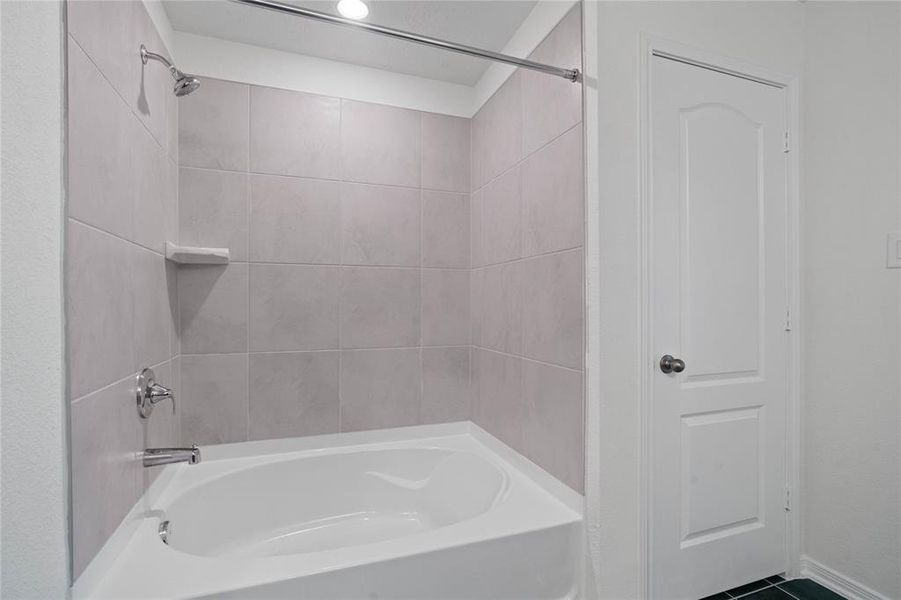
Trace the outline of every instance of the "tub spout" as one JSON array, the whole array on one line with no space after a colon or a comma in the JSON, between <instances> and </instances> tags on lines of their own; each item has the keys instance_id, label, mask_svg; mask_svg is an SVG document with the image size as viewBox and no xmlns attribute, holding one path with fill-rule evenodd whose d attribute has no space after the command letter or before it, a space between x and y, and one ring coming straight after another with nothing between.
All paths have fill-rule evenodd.
<instances>
[{"instance_id":1,"label":"tub spout","mask_svg":"<svg viewBox=\"0 0 901 600\"><path fill-rule=\"evenodd\" d=\"M201 459L201 453L198 445L193 445L189 448L153 448L147 449L143 452L142 457L144 467L150 467L175 463L185 462L192 465L200 463Z\"/></svg>"}]
</instances>

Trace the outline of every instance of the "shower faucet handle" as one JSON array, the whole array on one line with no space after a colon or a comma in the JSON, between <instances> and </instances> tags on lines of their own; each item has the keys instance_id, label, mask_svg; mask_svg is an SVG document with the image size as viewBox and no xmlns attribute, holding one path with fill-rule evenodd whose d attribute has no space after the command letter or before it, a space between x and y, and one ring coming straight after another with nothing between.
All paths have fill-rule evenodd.
<instances>
[{"instance_id":1,"label":"shower faucet handle","mask_svg":"<svg viewBox=\"0 0 901 600\"><path fill-rule=\"evenodd\" d=\"M171 399L174 413L175 409L175 396L172 390L156 382L155 375L152 369L146 367L138 374L136 382L136 395L137 407L140 417L145 419L149 418L156 404L166 399Z\"/></svg>"}]
</instances>

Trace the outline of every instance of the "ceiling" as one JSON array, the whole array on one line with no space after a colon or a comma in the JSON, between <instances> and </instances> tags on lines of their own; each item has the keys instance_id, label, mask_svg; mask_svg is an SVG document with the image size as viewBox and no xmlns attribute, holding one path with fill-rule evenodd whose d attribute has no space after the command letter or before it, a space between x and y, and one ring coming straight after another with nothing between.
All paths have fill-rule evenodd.
<instances>
[{"instance_id":1,"label":"ceiling","mask_svg":"<svg viewBox=\"0 0 901 600\"><path fill-rule=\"evenodd\" d=\"M475 85L489 65L487 61L351 29L237 4L226 0L164 0L163 5L174 30L322 58L471 86ZM537 0L366 0L370 7L368 22L500 52L535 6ZM337 0L292 0L292 4L334 14Z\"/></svg>"}]
</instances>

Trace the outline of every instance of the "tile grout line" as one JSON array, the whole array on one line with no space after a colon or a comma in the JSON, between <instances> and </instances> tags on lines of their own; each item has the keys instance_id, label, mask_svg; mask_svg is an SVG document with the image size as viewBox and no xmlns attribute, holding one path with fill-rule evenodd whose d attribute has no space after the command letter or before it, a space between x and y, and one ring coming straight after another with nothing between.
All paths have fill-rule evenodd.
<instances>
[{"instance_id":1,"label":"tile grout line","mask_svg":"<svg viewBox=\"0 0 901 600\"><path fill-rule=\"evenodd\" d=\"M488 263L475 268L474 270L482 270L499 267L516 263L521 262L529 261L541 258L572 252L583 250L582 244L557 250L553 250L533 255L510 259L494 263Z\"/></svg>"},{"instance_id":2,"label":"tile grout line","mask_svg":"<svg viewBox=\"0 0 901 600\"><path fill-rule=\"evenodd\" d=\"M419 293L418 311L419 315L418 355L419 367L419 396L417 404L417 423L422 424L424 388L423 376L424 360L423 350L424 334L424 326L423 293L425 285L422 268L424 263L423 258L423 194L422 166L423 158L423 117L420 111L418 115L419 131L419 158L417 166L418 170L419 190L418 188L419 200L418 206L419 214L419 229L418 233L419 243L418 263Z\"/></svg>"},{"instance_id":3,"label":"tile grout line","mask_svg":"<svg viewBox=\"0 0 901 600\"><path fill-rule=\"evenodd\" d=\"M784 580L776 583L768 582L766 586L754 590L738 596L733 595L728 591L724 592L729 598L738 599L744 598L768 589L775 588L781 592L796 600L802 600L785 589L780 586L790 580Z\"/></svg>"},{"instance_id":4,"label":"tile grout line","mask_svg":"<svg viewBox=\"0 0 901 600\"><path fill-rule=\"evenodd\" d=\"M521 354L511 353L480 345L478 346L481 350L513 358L517 358L534 363L565 370L576 373L583 373L582 370L557 363L550 362L537 359Z\"/></svg>"},{"instance_id":5,"label":"tile grout line","mask_svg":"<svg viewBox=\"0 0 901 600\"><path fill-rule=\"evenodd\" d=\"M580 116L579 121L541 146L527 155L522 157L522 150L520 150L520 157L514 163L497 174L491 177L476 189L472 192L480 191L497 180L508 174L516 168L522 165L543 150L557 141L561 138L577 128L581 128L583 123Z\"/></svg>"},{"instance_id":6,"label":"tile grout line","mask_svg":"<svg viewBox=\"0 0 901 600\"><path fill-rule=\"evenodd\" d=\"M518 253L521 259L524 252L524 217L522 181L522 175L523 171L520 165L524 164L526 159L523 155L524 129L525 119L523 103L522 82L521 69L516 69L513 76L518 76L519 96L519 150L520 160L509 172L517 168L516 178L518 210L515 218L519 220ZM519 357L519 378L517 394L520 412L519 423L519 440L520 448L515 449L528 458L526 450L526 420L527 404L524 399L525 395L524 364L523 358ZM525 320L526 284L524 275L524 269L521 268L519 282L520 286L519 323L519 348L520 354L524 354L525 346L524 326Z\"/></svg>"},{"instance_id":7,"label":"tile grout line","mask_svg":"<svg viewBox=\"0 0 901 600\"><path fill-rule=\"evenodd\" d=\"M344 365L343 360L344 353L342 349L338 355L338 380L337 384L338 402L338 413L337 432L344 432L344 418L343 407L344 403L342 386ZM343 304L342 300L344 280L342 276L344 271L338 271L338 290L337 325L338 347L342 346L341 340L342 330ZM338 100L338 135L339 151L343 154L344 101ZM338 207L338 219L339 227L343 230L344 209L343 194L339 194ZM338 247L338 260L343 266L344 258L343 240L339 240ZM343 173L343 164L338 166Z\"/></svg>"},{"instance_id":8,"label":"tile grout line","mask_svg":"<svg viewBox=\"0 0 901 600\"><path fill-rule=\"evenodd\" d=\"M246 415L246 421L245 440L251 440L251 412L250 408L251 396L250 338L250 317L251 295L250 282L251 268L248 263L247 271L246 340L245 344L246 352L245 356L246 362L246 401L245 405ZM251 205L251 197L250 176L246 175L243 182L244 188L246 227L246 237L245 242L249 259L251 251L251 216L252 212ZM252 104L252 95L248 85L247 92L247 168L248 174L251 168Z\"/></svg>"},{"instance_id":9,"label":"tile grout line","mask_svg":"<svg viewBox=\"0 0 901 600\"><path fill-rule=\"evenodd\" d=\"M106 391L111 388L124 382L132 380L139 372L139 370L134 370L134 371L124 376L102 385L88 392L71 399L69 402L70 405L74 405L97 393ZM171 360L172 358L156 363L150 365L150 369L157 369L161 367Z\"/></svg>"},{"instance_id":10,"label":"tile grout line","mask_svg":"<svg viewBox=\"0 0 901 600\"><path fill-rule=\"evenodd\" d=\"M791 579L783 579L783 580L774 584L779 590L788 595L795 600L803 600L801 597L796 595L782 586L790 581L794 581ZM798 579L804 579L802 578L795 578Z\"/></svg>"},{"instance_id":11,"label":"tile grout line","mask_svg":"<svg viewBox=\"0 0 901 600\"><path fill-rule=\"evenodd\" d=\"M180 245L181 237L181 174L179 165L181 154L181 138L179 134L181 112L178 104L176 101L176 136L175 141L176 145L175 176L176 207L175 218L175 241ZM174 273L175 289L176 316L175 330L176 338L175 343L176 349L177 369L178 373L176 381L178 386L177 393L181 396L183 376L181 345L182 324L181 317L181 296L179 292L179 275L177 265L173 265L172 269ZM186 445L182 430L182 420L183 409L182 402L179 402L176 414L176 445Z\"/></svg>"},{"instance_id":12,"label":"tile grout line","mask_svg":"<svg viewBox=\"0 0 901 600\"><path fill-rule=\"evenodd\" d=\"M454 195L467 195L472 193L468 191L452 190L419 186L413 186L365 181L358 181L341 178L315 177L308 175L296 175L280 173L261 172L250 170L226 169L214 167L184 164L178 163L179 168L217 173L236 174L242 174L251 177L266 177L331 183L394 189L410 191L422 191Z\"/></svg>"},{"instance_id":13,"label":"tile grout line","mask_svg":"<svg viewBox=\"0 0 901 600\"><path fill-rule=\"evenodd\" d=\"M87 222L77 217L66 215L66 218L80 225L88 228L94 231L111 237L135 247L135 248L147 251L157 255L157 257L165 259L165 254L161 252L143 245L138 242L130 240L123 236L106 230L102 228Z\"/></svg>"},{"instance_id":14,"label":"tile grout line","mask_svg":"<svg viewBox=\"0 0 901 600\"><path fill-rule=\"evenodd\" d=\"M422 175L423 171L422 165L423 161L423 114L419 111L419 180L420 184L419 195L419 350L419 396L417 406L417 424L423 424L424 384L424 354L423 350L424 336L424 328L423 291L425 284L423 276L424 254L423 224L424 216L424 204L423 181Z\"/></svg>"},{"instance_id":15,"label":"tile grout line","mask_svg":"<svg viewBox=\"0 0 901 600\"><path fill-rule=\"evenodd\" d=\"M132 117L138 120L142 127L153 140L164 152L169 157L168 151L149 128L140 115L133 110L131 105L124 97L91 55L71 32L67 32L68 38L78 47L100 76L108 85L116 97L124 104L127 111Z\"/></svg>"},{"instance_id":16,"label":"tile grout line","mask_svg":"<svg viewBox=\"0 0 901 600\"><path fill-rule=\"evenodd\" d=\"M429 267L422 267L414 265L396 265L362 264L317 263L301 262L281 262L248 260L229 260L229 263L221 263L219 266L226 264L238 264L272 266L324 268L325 267L342 267L347 268L370 269L415 270L438 271L465 272L469 270L464 267L445 267L441 266ZM581 249L580 247L559 251L555 251L548 254L554 254ZM530 258L537 258L544 255L538 255ZM497 266L505 263L498 263L499 264L490 266ZM159 253L151 250L152 252Z\"/></svg>"},{"instance_id":17,"label":"tile grout line","mask_svg":"<svg viewBox=\"0 0 901 600\"><path fill-rule=\"evenodd\" d=\"M474 301L473 289L475 280L474 261L475 254L474 249L475 244L473 226L474 218L474 194L472 190L472 180L473 176L472 159L473 154L472 147L473 126L472 119L469 119L469 150L467 160L469 177L467 182L468 196L468 222L469 244L468 260L470 284L470 318L467 327L469 331L469 386L468 390L469 398L469 419L475 421L477 408L480 396L480 380L476 381L474 375L478 355L474 348L474 335L473 324L476 310L481 310L481 300L479 296L478 303Z\"/></svg>"}]
</instances>

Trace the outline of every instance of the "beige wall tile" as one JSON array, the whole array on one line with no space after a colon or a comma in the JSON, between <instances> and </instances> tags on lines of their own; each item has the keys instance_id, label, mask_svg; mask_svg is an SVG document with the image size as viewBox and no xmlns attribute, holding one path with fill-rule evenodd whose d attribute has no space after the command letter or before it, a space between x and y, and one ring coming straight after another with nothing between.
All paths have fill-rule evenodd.
<instances>
[{"instance_id":1,"label":"beige wall tile","mask_svg":"<svg viewBox=\"0 0 901 600\"><path fill-rule=\"evenodd\" d=\"M420 376L420 349L379 349L342 351L341 382L341 431L354 431L413 425L418 423L421 387Z\"/></svg>"},{"instance_id":2,"label":"beige wall tile","mask_svg":"<svg viewBox=\"0 0 901 600\"><path fill-rule=\"evenodd\" d=\"M340 352L293 352L250 354L250 397L249 401L250 439L267 439L339 432L339 404L338 387Z\"/></svg>"}]
</instances>

